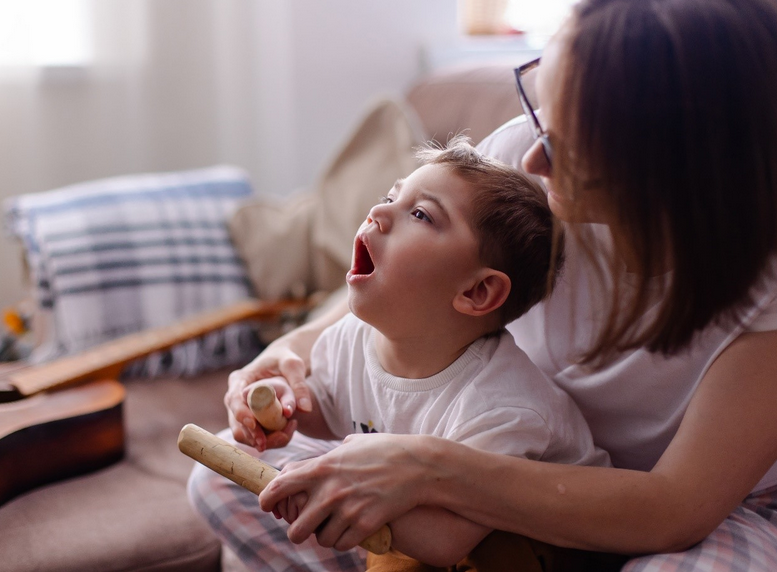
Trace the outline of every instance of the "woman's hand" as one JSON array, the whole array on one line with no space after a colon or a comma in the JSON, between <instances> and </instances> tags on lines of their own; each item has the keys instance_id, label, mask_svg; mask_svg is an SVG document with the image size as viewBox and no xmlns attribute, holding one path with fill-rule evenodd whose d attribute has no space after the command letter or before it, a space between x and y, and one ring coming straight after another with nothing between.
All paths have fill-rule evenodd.
<instances>
[{"instance_id":1,"label":"woman's hand","mask_svg":"<svg viewBox=\"0 0 777 572\"><path fill-rule=\"evenodd\" d=\"M277 504L272 511L276 518L285 520L289 524L293 523L299 515L307 502L307 494L303 492L284 499Z\"/></svg>"},{"instance_id":2,"label":"woman's hand","mask_svg":"<svg viewBox=\"0 0 777 572\"><path fill-rule=\"evenodd\" d=\"M308 494L303 508L289 528L288 535L291 542L300 543L314 533L320 545L341 550L351 549L382 526L424 502L427 486L436 480L435 469L425 460L426 443L435 437L403 435L371 434L348 436L343 445L320 457L287 465L259 496L262 510L271 511L288 497L303 493Z\"/></svg>"},{"instance_id":3,"label":"woman's hand","mask_svg":"<svg viewBox=\"0 0 777 572\"><path fill-rule=\"evenodd\" d=\"M287 397L302 411L309 411L311 406L310 396L305 380L307 366L304 360L291 349L288 338L282 337L271 344L250 363L242 368L231 373L228 379L228 389L223 400L228 412L229 425L236 441L256 448L261 451L267 448L283 447L289 442L297 423L292 421L282 430L266 435L256 421L246 401L247 390L250 385L261 380L279 376L285 379L292 391L292 395Z\"/></svg>"}]
</instances>

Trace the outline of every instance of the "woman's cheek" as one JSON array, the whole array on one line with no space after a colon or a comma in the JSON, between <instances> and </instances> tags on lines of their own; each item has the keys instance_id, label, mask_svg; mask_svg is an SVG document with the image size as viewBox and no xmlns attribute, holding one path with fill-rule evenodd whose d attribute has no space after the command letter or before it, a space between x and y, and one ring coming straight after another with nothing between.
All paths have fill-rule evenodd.
<instances>
[{"instance_id":1,"label":"woman's cheek","mask_svg":"<svg viewBox=\"0 0 777 572\"><path fill-rule=\"evenodd\" d=\"M553 214L559 219L566 222L581 222L576 215L574 207L572 203L561 196L555 191L549 189L548 194L548 205Z\"/></svg>"}]
</instances>

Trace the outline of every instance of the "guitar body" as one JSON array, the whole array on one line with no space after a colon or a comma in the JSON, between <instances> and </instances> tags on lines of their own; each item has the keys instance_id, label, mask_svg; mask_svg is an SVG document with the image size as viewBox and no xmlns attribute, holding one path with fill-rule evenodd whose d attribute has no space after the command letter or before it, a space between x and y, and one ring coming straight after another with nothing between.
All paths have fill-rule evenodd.
<instances>
[{"instance_id":1,"label":"guitar body","mask_svg":"<svg viewBox=\"0 0 777 572\"><path fill-rule=\"evenodd\" d=\"M122 458L124 453L124 432L122 414L124 387L116 380L124 366L131 361L242 320L298 320L309 308L307 300L267 302L248 299L225 307L188 318L174 325L131 334L102 344L78 354L66 356L44 364L20 368L5 374L0 387L0 505L17 495L40 485L92 471L106 466Z\"/></svg>"},{"instance_id":2,"label":"guitar body","mask_svg":"<svg viewBox=\"0 0 777 572\"><path fill-rule=\"evenodd\" d=\"M121 459L124 454L123 402L125 393L123 385L113 380L100 380L49 392L44 392L16 402L0 403L0 505L28 490L58 480L86 473L104 467Z\"/></svg>"}]
</instances>

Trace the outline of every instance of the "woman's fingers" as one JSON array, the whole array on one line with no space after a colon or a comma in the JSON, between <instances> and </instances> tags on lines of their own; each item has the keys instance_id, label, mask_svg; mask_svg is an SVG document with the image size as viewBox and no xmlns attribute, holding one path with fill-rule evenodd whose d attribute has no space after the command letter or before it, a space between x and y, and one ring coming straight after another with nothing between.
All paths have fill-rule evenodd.
<instances>
[{"instance_id":1,"label":"woman's fingers","mask_svg":"<svg viewBox=\"0 0 777 572\"><path fill-rule=\"evenodd\" d=\"M291 541L298 543L315 534L320 544L343 550L355 546L381 527L421 503L422 487L419 482L429 469L419 454L412 452L416 437L375 434L349 437L346 443L319 457L287 465L259 496L263 510L270 510L284 498L304 492L308 494L308 501L287 532Z\"/></svg>"},{"instance_id":2,"label":"woman's fingers","mask_svg":"<svg viewBox=\"0 0 777 572\"><path fill-rule=\"evenodd\" d=\"M325 491L319 495L321 484L328 490L328 481L319 477L324 473L316 466L320 458L314 458L308 460L290 463L286 465L278 476L268 484L259 496L260 505L263 510L268 511L289 498L305 498L304 504L297 507L299 511L293 523L288 530L288 538L295 543L301 543L311 535L329 516L328 502L317 502L320 498L326 499L332 497ZM315 497L316 502L311 502Z\"/></svg>"},{"instance_id":3,"label":"woman's fingers","mask_svg":"<svg viewBox=\"0 0 777 572\"><path fill-rule=\"evenodd\" d=\"M370 535L377 531L385 523L372 520L367 510L356 505L350 505L343 510L332 512L329 517L320 524L315 531L316 540L321 546L334 548L340 551L352 549ZM299 516L295 522L299 522Z\"/></svg>"},{"instance_id":4,"label":"woman's fingers","mask_svg":"<svg viewBox=\"0 0 777 572\"><path fill-rule=\"evenodd\" d=\"M321 531L328 522L331 514L328 505L321 503L312 503L310 498L305 507L290 526L287 532L288 538L294 543L298 544L304 541L318 531ZM329 529L332 536L337 535L330 544L324 544L319 541L322 546L331 547L343 532L344 528L335 529L336 524Z\"/></svg>"},{"instance_id":5,"label":"woman's fingers","mask_svg":"<svg viewBox=\"0 0 777 572\"><path fill-rule=\"evenodd\" d=\"M296 468L312 462L314 459L308 461L292 462L287 464L276 478L271 481L259 495L259 500L262 510L269 511L277 504L286 498L308 490L310 483L309 479L305 478L305 471L295 471Z\"/></svg>"},{"instance_id":6,"label":"woman's fingers","mask_svg":"<svg viewBox=\"0 0 777 572\"><path fill-rule=\"evenodd\" d=\"M333 546L337 551L347 551L357 546L368 537L378 531L386 522L368 524L369 520L359 520L354 525L347 527Z\"/></svg>"},{"instance_id":7,"label":"woman's fingers","mask_svg":"<svg viewBox=\"0 0 777 572\"><path fill-rule=\"evenodd\" d=\"M287 522L292 523L297 519L307 501L307 494L303 492L286 499L286 517Z\"/></svg>"}]
</instances>

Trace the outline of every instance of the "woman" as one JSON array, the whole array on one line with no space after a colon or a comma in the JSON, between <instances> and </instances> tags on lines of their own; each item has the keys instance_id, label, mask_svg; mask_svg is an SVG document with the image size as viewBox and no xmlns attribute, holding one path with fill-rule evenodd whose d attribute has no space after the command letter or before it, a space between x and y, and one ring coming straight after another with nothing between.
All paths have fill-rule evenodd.
<instances>
[{"instance_id":1,"label":"woman","mask_svg":"<svg viewBox=\"0 0 777 572\"><path fill-rule=\"evenodd\" d=\"M442 507L478 523L562 547L635 555L626 570L777 570L777 381L777 284L774 273L777 244L777 6L773 0L584 0L546 48L536 74L536 94L541 108L535 140L522 159L524 169L543 178L553 212L567 224L572 237L567 268L550 300L510 326L521 348L579 403L599 445L609 451L616 469L558 465L493 455L431 437L380 435L354 436L326 455L288 466L259 498L265 509L291 494L307 495L306 506L287 534L298 543L314 533L321 545L347 551L383 524L420 505ZM304 409L304 369L310 347L327 320L322 320L279 340L243 370L233 373L226 399L234 438L252 445L258 437L249 421L241 391L253 380L281 373L290 381ZM483 148L503 160L516 162L516 147L506 148L522 127L514 124L493 135ZM268 436L269 445L283 444L290 434Z\"/></svg>"}]
</instances>

